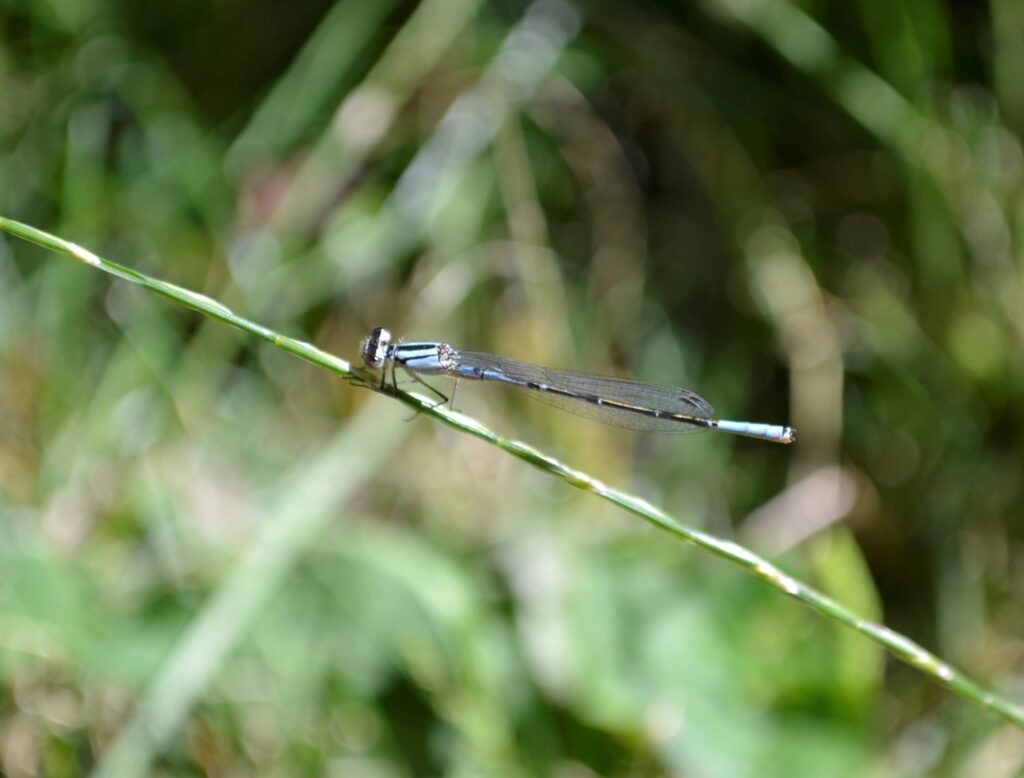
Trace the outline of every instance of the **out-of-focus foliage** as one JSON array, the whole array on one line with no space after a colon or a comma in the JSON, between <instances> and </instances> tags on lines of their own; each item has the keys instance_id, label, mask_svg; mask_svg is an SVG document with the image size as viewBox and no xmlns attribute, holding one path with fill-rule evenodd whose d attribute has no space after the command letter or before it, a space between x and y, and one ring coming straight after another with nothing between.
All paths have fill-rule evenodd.
<instances>
[{"instance_id":1,"label":"out-of-focus foliage","mask_svg":"<svg viewBox=\"0 0 1024 778\"><path fill-rule=\"evenodd\" d=\"M487 387L459 387L458 406L708 530L737 538L872 618L880 618L1017 699L1023 698L1024 283L1021 279L1024 12L1017 3L719 1L679 4L353 0L293 2L0 2L0 212L224 301L246 315L350 358L370 326L550 364L694 387L728 417L794 424L801 439L789 449L716 435L657 438L603 428ZM0 240L0 772L75 776L127 755L163 774L840 776L1013 775L1023 767L1022 736L901 666L886 667L878 649L731 570L508 458L237 333L30 246Z\"/></svg>"}]
</instances>

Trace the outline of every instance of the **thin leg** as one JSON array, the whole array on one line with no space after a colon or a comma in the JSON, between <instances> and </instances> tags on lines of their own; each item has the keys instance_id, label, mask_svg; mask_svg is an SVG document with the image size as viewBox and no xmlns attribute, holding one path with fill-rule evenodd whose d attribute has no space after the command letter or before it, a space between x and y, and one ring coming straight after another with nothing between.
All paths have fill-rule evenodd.
<instances>
[{"instance_id":1,"label":"thin leg","mask_svg":"<svg viewBox=\"0 0 1024 778\"><path fill-rule=\"evenodd\" d=\"M404 370L414 381L425 387L440 398L440 402L436 405L440 405L448 402L449 397L445 395L421 378L416 372L411 370L406 367Z\"/></svg>"},{"instance_id":2,"label":"thin leg","mask_svg":"<svg viewBox=\"0 0 1024 778\"><path fill-rule=\"evenodd\" d=\"M398 393L398 387L396 374L397 366L397 362L392 359L391 366L391 379L393 392L396 397ZM399 338L392 348L397 349L401 345L402 339L403 338Z\"/></svg>"},{"instance_id":3,"label":"thin leg","mask_svg":"<svg viewBox=\"0 0 1024 778\"><path fill-rule=\"evenodd\" d=\"M449 400L449 406L450 410L454 411L454 400L458 385L458 378L454 378L453 388Z\"/></svg>"},{"instance_id":4,"label":"thin leg","mask_svg":"<svg viewBox=\"0 0 1024 778\"><path fill-rule=\"evenodd\" d=\"M425 381L413 371L404 368L406 373L416 382L422 385L438 396L440 400L432 405L431 408L436 408L443 405L448 399L445 395L436 389ZM418 414L414 413L412 416L405 420L410 421Z\"/></svg>"}]
</instances>

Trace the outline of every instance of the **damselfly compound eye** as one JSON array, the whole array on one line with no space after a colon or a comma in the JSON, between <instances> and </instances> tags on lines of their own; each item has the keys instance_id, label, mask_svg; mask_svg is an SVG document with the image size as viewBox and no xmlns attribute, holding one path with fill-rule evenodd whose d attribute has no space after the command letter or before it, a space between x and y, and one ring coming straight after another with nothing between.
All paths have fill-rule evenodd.
<instances>
[{"instance_id":1,"label":"damselfly compound eye","mask_svg":"<svg viewBox=\"0 0 1024 778\"><path fill-rule=\"evenodd\" d=\"M388 355L391 339L390 331L382 327L374 328L369 337L361 343L361 355L364 362L369 367L378 368L382 367Z\"/></svg>"}]
</instances>

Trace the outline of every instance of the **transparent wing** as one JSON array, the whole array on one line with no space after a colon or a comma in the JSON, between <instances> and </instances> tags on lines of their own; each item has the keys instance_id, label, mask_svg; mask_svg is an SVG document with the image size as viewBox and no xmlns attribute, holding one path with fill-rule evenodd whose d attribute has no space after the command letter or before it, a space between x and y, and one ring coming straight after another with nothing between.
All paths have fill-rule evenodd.
<instances>
[{"instance_id":1,"label":"transparent wing","mask_svg":"<svg viewBox=\"0 0 1024 778\"><path fill-rule=\"evenodd\" d=\"M624 428L677 434L703 431L707 426L701 423L713 418L713 407L693 392L676 387L648 384L632 380L583 374L561 371L486 353L459 351L456 356L458 365L451 373L460 378L492 381L527 390L536 399L581 416Z\"/></svg>"}]
</instances>

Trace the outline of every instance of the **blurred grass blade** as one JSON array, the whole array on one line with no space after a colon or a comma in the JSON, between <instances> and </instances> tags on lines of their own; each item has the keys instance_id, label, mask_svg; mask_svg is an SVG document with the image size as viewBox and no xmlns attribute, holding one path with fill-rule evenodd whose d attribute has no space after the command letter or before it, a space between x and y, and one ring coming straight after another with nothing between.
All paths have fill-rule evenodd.
<instances>
[{"instance_id":1,"label":"blurred grass blade","mask_svg":"<svg viewBox=\"0 0 1024 778\"><path fill-rule=\"evenodd\" d=\"M325 240L331 253L346 256L347 274L340 276L333 263L326 266L326 274L311 285L326 298L332 296L342 281L351 282L355 276L383 274L407 251L440 226L440 216L451 203L461 181L494 140L504 123L536 93L578 32L583 19L576 8L563 0L535 0L505 37L477 83L456 97L399 177L389 198L368 218L346 221L331 228ZM308 200L308 192L322 189L299 182L288 191L297 198L292 206L286 201L281 207L294 225L320 209Z\"/></svg>"},{"instance_id":2,"label":"blurred grass blade","mask_svg":"<svg viewBox=\"0 0 1024 778\"><path fill-rule=\"evenodd\" d=\"M424 79L433 69L478 9L479 0L427 0L419 4L360 84L347 94L335 111L335 118L312 147L293 180L288 183L270 220L276 229L299 235L313 228L315 221L336 198L388 134L400 111ZM277 126L277 95L289 93L285 86L296 78L290 70L256 113L254 118L233 143L227 154L229 168L237 175L264 161L263 157L287 150L286 145L294 140L291 136L283 136Z\"/></svg>"},{"instance_id":3,"label":"blurred grass blade","mask_svg":"<svg viewBox=\"0 0 1024 778\"><path fill-rule=\"evenodd\" d=\"M212 595L192 621L144 697L137 712L102 759L94 776L148 775L153 759L184 725L191 709L202 697L240 637L267 606L298 559L337 515L331 508L347 500L385 462L405 432L401 423L382 423L373 408L366 408L327 448L310 461L295 466L292 476L279 485L272 500L252 499L252 510L264 513L264 529L247 550L240 564Z\"/></svg>"},{"instance_id":4,"label":"blurred grass blade","mask_svg":"<svg viewBox=\"0 0 1024 778\"><path fill-rule=\"evenodd\" d=\"M338 92L360 60L395 4L394 0L351 0L338 3L333 7L310 38L289 69L277 82L233 145L237 152L264 162L266 157L285 153L317 124L321 115L330 110ZM245 159L247 165L255 164L252 159Z\"/></svg>"},{"instance_id":5,"label":"blurred grass blade","mask_svg":"<svg viewBox=\"0 0 1024 778\"><path fill-rule=\"evenodd\" d=\"M421 413L432 416L453 428L480 438L547 473L594 494L636 515L650 524L739 566L779 591L794 598L816 611L878 643L900 659L974 704L992 711L1024 730L1024 709L979 684L916 643L880 624L862 619L828 596L788 575L772 563L737 544L685 526L663 511L640 498L612 488L588 474L573 468L527 444L501 437L472 418L439 406L430 398L386 387L382 391ZM125 280L141 285L178 303L253 334L313 363L375 390L377 385L368 373L307 343L284 336L240 316L208 297L148 276L102 258L74 244L24 224L0 217L0 228L56 252L65 254Z\"/></svg>"},{"instance_id":6,"label":"blurred grass blade","mask_svg":"<svg viewBox=\"0 0 1024 778\"><path fill-rule=\"evenodd\" d=\"M515 106L525 103L558 60L564 49L577 33L581 22L579 11L563 0L536 0L503 42L501 48L477 85L461 95L448 109L437 128L402 174L392 197L395 209L412 223L425 224L454 182L492 142Z\"/></svg>"}]
</instances>

